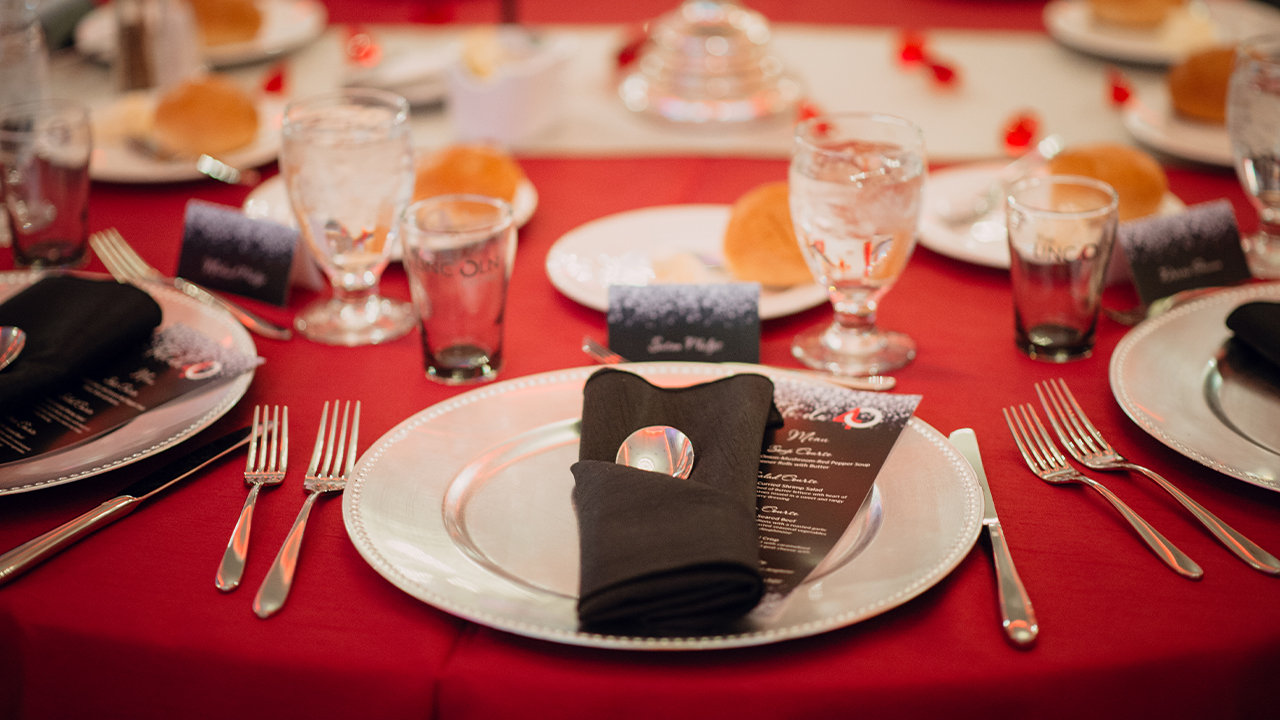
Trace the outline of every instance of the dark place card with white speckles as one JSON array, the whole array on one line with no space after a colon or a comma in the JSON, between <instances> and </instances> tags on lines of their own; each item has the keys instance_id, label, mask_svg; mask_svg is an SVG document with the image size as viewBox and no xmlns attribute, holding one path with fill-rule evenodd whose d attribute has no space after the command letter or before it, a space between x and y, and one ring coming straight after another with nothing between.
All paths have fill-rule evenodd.
<instances>
[{"instance_id":1,"label":"dark place card with white speckles","mask_svg":"<svg viewBox=\"0 0 1280 720\"><path fill-rule=\"evenodd\" d=\"M741 362L755 363L759 361L760 325L758 310L760 287L754 283L731 283L727 284L677 284L638 286L609 286L608 337L610 349L632 362L663 361Z\"/></svg>"},{"instance_id":2,"label":"dark place card with white speckles","mask_svg":"<svg viewBox=\"0 0 1280 720\"><path fill-rule=\"evenodd\" d=\"M235 209L193 199L186 205L184 233L178 271L179 276L208 287L283 306L287 303L293 257L299 246L297 230L270 221L250 219Z\"/></svg>"},{"instance_id":3,"label":"dark place card with white speckles","mask_svg":"<svg viewBox=\"0 0 1280 720\"><path fill-rule=\"evenodd\" d=\"M1128 261L1139 296L1144 305L1184 290L1231 285L1248 280L1251 276L1240 242L1240 237L1231 203L1225 199L1191 206L1184 214L1152 217L1126 223L1120 226L1118 239Z\"/></svg>"},{"instance_id":4,"label":"dark place card with white speckles","mask_svg":"<svg viewBox=\"0 0 1280 720\"><path fill-rule=\"evenodd\" d=\"M774 402L783 417L784 425L767 430L759 464L757 484L757 518L761 572L766 584L766 595L753 614L766 617L780 610L787 595L802 583L834 548L845 555L859 550L858 540L870 540L869 521L850 526L869 497L876 478L922 397L918 395L860 392L825 384L775 380Z\"/></svg>"}]
</instances>

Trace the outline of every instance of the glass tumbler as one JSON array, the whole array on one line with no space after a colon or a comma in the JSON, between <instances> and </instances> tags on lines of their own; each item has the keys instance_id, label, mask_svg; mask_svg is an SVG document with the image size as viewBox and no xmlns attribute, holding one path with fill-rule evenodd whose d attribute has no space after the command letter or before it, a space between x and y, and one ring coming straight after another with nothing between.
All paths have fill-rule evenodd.
<instances>
[{"instance_id":1,"label":"glass tumbler","mask_svg":"<svg viewBox=\"0 0 1280 720\"><path fill-rule=\"evenodd\" d=\"M333 296L308 306L295 319L295 327L310 340L331 345L358 346L390 341L408 332L416 321L410 304L379 296L379 281L397 237L399 217L411 197L414 175L406 99L392 93L368 89L347 89L293 101L285 109L280 166L293 211L306 244L331 283Z\"/></svg>"},{"instance_id":2,"label":"glass tumbler","mask_svg":"<svg viewBox=\"0 0 1280 720\"><path fill-rule=\"evenodd\" d=\"M1089 178L1065 175L1026 178L1015 183L1007 190L1007 221L1017 346L1032 358L1056 363L1087 358L1093 350L1102 290L1116 235L1118 196L1109 184Z\"/></svg>"},{"instance_id":3,"label":"glass tumbler","mask_svg":"<svg viewBox=\"0 0 1280 720\"><path fill-rule=\"evenodd\" d=\"M435 196L414 203L405 211L404 262L410 283L411 292L420 317L426 377L447 384L464 384L494 379L502 365L505 303L516 250L516 231L510 205L501 199L464 194Z\"/></svg>"},{"instance_id":4,"label":"glass tumbler","mask_svg":"<svg viewBox=\"0 0 1280 720\"><path fill-rule=\"evenodd\" d=\"M1234 69L1228 87L1227 124L1237 176L1259 215L1259 231L1244 241L1244 250L1254 277L1280 278L1280 33L1248 39L1238 46Z\"/></svg>"},{"instance_id":5,"label":"glass tumbler","mask_svg":"<svg viewBox=\"0 0 1280 720\"><path fill-rule=\"evenodd\" d=\"M877 329L875 322L878 305L903 271L914 249L926 168L922 131L902 118L868 113L851 113L814 117L796 128L789 174L790 211L799 244L813 277L826 287L836 315L829 327L796 336L792 346L793 355L810 367L845 375L874 375L902 367L915 358L916 343L905 334Z\"/></svg>"}]
</instances>

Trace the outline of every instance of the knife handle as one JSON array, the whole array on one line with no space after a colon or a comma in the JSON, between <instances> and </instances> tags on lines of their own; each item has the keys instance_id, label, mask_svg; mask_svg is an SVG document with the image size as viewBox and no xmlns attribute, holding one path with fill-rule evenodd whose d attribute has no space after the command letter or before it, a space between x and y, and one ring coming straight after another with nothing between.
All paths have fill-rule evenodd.
<instances>
[{"instance_id":1,"label":"knife handle","mask_svg":"<svg viewBox=\"0 0 1280 720\"><path fill-rule=\"evenodd\" d=\"M987 525L988 532L992 545L1002 617L1002 625L1010 641L1020 648L1027 649L1034 644L1038 635L1038 624L1031 601L1016 570L1000 524L997 522Z\"/></svg>"},{"instance_id":2,"label":"knife handle","mask_svg":"<svg viewBox=\"0 0 1280 720\"><path fill-rule=\"evenodd\" d=\"M89 533L131 512L139 499L126 496L119 496L105 502L96 508L0 556L0 586L5 584Z\"/></svg>"},{"instance_id":3,"label":"knife handle","mask_svg":"<svg viewBox=\"0 0 1280 720\"><path fill-rule=\"evenodd\" d=\"M180 278L173 278L172 286L187 295L207 304L227 311L249 330L264 337L280 340L290 340L293 334L289 328L275 324L193 282Z\"/></svg>"}]
</instances>

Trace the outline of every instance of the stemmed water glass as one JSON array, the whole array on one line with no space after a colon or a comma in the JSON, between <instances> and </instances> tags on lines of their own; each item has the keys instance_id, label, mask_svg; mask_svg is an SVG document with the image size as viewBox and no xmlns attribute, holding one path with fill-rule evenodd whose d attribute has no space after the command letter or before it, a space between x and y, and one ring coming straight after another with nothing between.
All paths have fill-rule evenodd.
<instances>
[{"instance_id":1,"label":"stemmed water glass","mask_svg":"<svg viewBox=\"0 0 1280 720\"><path fill-rule=\"evenodd\" d=\"M283 121L283 140L280 163L287 192L304 240L332 284L333 296L309 305L295 319L296 328L311 340L332 345L358 346L388 341L409 332L416 319L410 304L378 296L379 281L397 237L397 220L412 195L413 160L408 123L409 107L405 99L389 92L366 89L347 89L294 101L287 106Z\"/></svg>"},{"instance_id":2,"label":"stemmed water glass","mask_svg":"<svg viewBox=\"0 0 1280 720\"><path fill-rule=\"evenodd\" d=\"M1228 91L1227 124L1237 176L1259 214L1259 231L1244 243L1251 272L1257 277L1280 278L1280 35L1268 35L1249 39L1239 45Z\"/></svg>"},{"instance_id":3,"label":"stemmed water glass","mask_svg":"<svg viewBox=\"0 0 1280 720\"><path fill-rule=\"evenodd\" d=\"M865 113L850 113L815 117L800 124L796 129L789 175L790 209L798 241L814 278L827 287L836 318L831 326L798 335L792 345L793 355L811 367L842 375L875 375L904 366L915 357L915 342L905 334L880 330L874 325L878 304L899 277L913 251L926 171L922 131L911 122L891 116Z\"/></svg>"}]
</instances>

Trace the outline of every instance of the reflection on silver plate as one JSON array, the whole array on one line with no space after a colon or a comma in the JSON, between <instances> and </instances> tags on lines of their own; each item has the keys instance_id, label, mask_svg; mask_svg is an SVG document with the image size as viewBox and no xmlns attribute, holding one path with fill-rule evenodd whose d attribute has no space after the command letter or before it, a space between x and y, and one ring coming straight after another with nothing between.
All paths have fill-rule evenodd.
<instances>
[{"instance_id":1,"label":"reflection on silver plate","mask_svg":"<svg viewBox=\"0 0 1280 720\"><path fill-rule=\"evenodd\" d=\"M1222 363L1230 358L1223 352L1231 335L1224 320L1235 307L1250 301L1280 301L1280 283L1250 285L1205 295L1140 324L1119 343L1110 361L1110 383L1118 404L1143 430L1176 451L1204 465L1254 485L1280 491L1280 454L1271 448L1280 447L1276 434L1277 425L1269 425L1269 418L1280 417L1275 389L1259 387L1256 377L1240 362Z\"/></svg>"},{"instance_id":2,"label":"reflection on silver plate","mask_svg":"<svg viewBox=\"0 0 1280 720\"><path fill-rule=\"evenodd\" d=\"M182 397L139 416L124 426L98 439L61 451L6 465L0 476L0 495L30 491L86 478L141 460L182 442L212 424L234 406L246 391L253 379L253 370L210 390ZM252 357L257 355L256 347L246 330L227 313L213 309L173 289L148 285L147 290L161 306L163 313L162 327L182 323L199 331L215 341ZM33 272L0 272L0 302L38 280L42 274ZM84 278L109 279L105 276L83 273Z\"/></svg>"},{"instance_id":3,"label":"reflection on silver plate","mask_svg":"<svg viewBox=\"0 0 1280 720\"><path fill-rule=\"evenodd\" d=\"M971 468L941 434L919 419L910 420L877 480L874 493L819 571L796 591L781 612L766 619L749 618L731 634L676 638L627 637L583 632L577 628L578 537L570 496L573 480L568 468L577 458L582 384L598 367L556 371L512 380L468 392L418 413L384 435L364 454L343 497L346 530L359 551L375 570L405 592L446 612L504 631L560 643L618 649L690 650L757 645L816 634L861 621L909 601L939 581L963 559L977 538L984 499ZM626 366L662 386L688 385L743 371L742 367L692 363L665 363ZM747 368L770 376L780 388L816 382L758 367Z\"/></svg>"}]
</instances>

